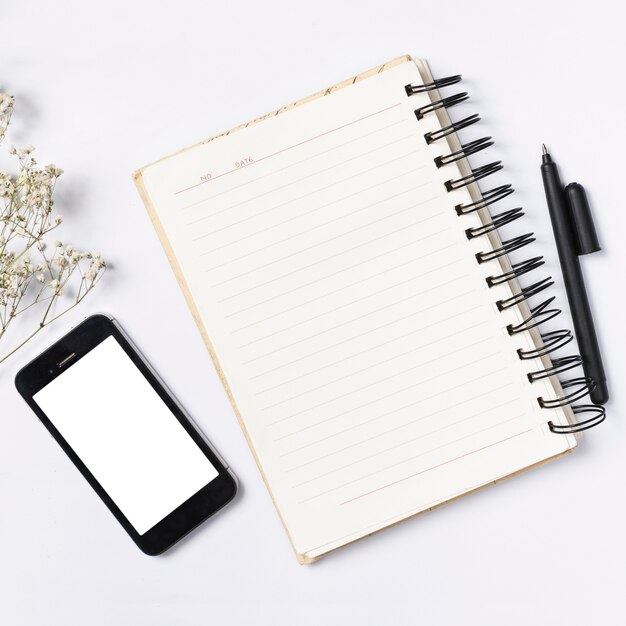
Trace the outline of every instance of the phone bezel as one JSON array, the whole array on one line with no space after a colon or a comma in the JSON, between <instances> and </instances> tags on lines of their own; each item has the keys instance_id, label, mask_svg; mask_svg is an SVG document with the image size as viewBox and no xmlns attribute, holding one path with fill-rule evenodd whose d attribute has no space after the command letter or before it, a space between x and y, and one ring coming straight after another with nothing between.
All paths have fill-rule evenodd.
<instances>
[{"instance_id":1,"label":"phone bezel","mask_svg":"<svg viewBox=\"0 0 626 626\"><path fill-rule=\"evenodd\" d=\"M18 372L15 379L16 388L50 433L139 548L146 554L154 556L162 553L233 499L237 490L236 479L192 423L182 407L166 388L146 361L128 339L115 321L104 314L96 314L86 319ZM141 536L131 524L80 458L33 399L37 392L76 363L99 344L110 336L114 337L129 357L203 453L218 471L218 476ZM64 366L63 361L71 354L76 354Z\"/></svg>"}]
</instances>

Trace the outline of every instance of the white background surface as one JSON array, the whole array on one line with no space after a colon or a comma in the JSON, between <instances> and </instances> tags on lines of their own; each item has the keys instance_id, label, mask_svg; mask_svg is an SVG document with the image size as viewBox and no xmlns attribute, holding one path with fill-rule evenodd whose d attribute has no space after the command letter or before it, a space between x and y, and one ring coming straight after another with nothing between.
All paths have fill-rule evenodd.
<instances>
[{"instance_id":1,"label":"white background surface","mask_svg":"<svg viewBox=\"0 0 626 626\"><path fill-rule=\"evenodd\" d=\"M258 624L458 624L624 624L626 612L622 599L626 582L626 460L620 383L624 375L623 284L625 221L623 202L624 79L623 9L615 2L353 2L275 3L56 2L3 2L0 6L0 88L17 96L14 130L7 143L35 143L41 163L53 161L67 171L58 188L58 209L67 219L59 238L71 244L101 251L114 267L98 290L76 310L43 333L0 370L0 622L12 626L43 624L137 625ZM462 72L472 104L453 115L480 111L483 131L498 141L490 156L502 159L527 215L523 228L539 233L535 251L548 255L550 270L558 272L538 167L541 142L549 144L565 178L587 185L604 251L583 260L613 396L606 424L591 433L573 455L382 533L306 567L299 567L129 175L136 167L404 53L427 57L436 76ZM16 370L83 317L99 310L117 317L238 475L242 485L239 500L165 556L151 559L140 553L21 400L12 384ZM555 293L565 307L562 283L558 278Z\"/></svg>"}]
</instances>

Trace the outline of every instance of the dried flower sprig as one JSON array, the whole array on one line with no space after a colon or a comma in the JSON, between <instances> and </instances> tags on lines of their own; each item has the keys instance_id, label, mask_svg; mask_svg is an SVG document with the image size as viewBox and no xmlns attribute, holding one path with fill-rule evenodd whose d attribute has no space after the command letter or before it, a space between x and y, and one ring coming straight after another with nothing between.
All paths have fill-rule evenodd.
<instances>
[{"instance_id":1,"label":"dried flower sprig","mask_svg":"<svg viewBox=\"0 0 626 626\"><path fill-rule=\"evenodd\" d=\"M35 330L4 356L0 355L0 364L47 326L79 304L100 280L107 266L101 255L77 250L58 241L46 252L49 246L45 238L63 222L60 215L53 215L55 184L64 171L54 165L39 167L32 155L34 148L28 145L20 149L11 146L8 153L18 158L19 170L16 176L0 170L0 345L13 321L27 310L40 308L41 316ZM0 143L6 134L13 112L14 100L12 96L0 93ZM57 305L62 300L66 307L57 311Z\"/></svg>"},{"instance_id":2,"label":"dried flower sprig","mask_svg":"<svg viewBox=\"0 0 626 626\"><path fill-rule=\"evenodd\" d=\"M14 97L0 92L0 142L4 137L12 115L14 104Z\"/></svg>"}]
</instances>

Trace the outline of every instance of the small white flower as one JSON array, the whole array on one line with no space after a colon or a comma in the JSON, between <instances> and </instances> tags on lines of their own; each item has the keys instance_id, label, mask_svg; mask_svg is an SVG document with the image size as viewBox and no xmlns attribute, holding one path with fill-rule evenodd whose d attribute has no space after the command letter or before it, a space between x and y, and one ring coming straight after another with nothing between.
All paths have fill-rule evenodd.
<instances>
[{"instance_id":1,"label":"small white flower","mask_svg":"<svg viewBox=\"0 0 626 626\"><path fill-rule=\"evenodd\" d=\"M35 148L29 144L20 148L9 146L8 153L20 159L16 174L0 170L0 251L0 306L5 310L4 321L5 326L22 312L18 305L23 298L24 309L39 303L39 296L44 292L53 299L63 300L65 284L78 283L79 287L75 298L71 297L69 307L80 302L84 294L80 289L82 285L89 292L94 286L106 265L100 255L94 256L87 252L77 250L70 246L64 247L61 241L56 241L49 254L44 252L50 245L46 246L47 234L63 221L61 216L53 215L54 200L53 193L57 178L64 172L53 163L41 168L32 154ZM10 124L14 105L14 97L0 92L0 142L5 136ZM82 259L90 259L85 262L87 271L74 272ZM30 280L40 285L39 289L29 289ZM51 320L44 317L40 322L41 327ZM29 258L29 249L33 258Z\"/></svg>"},{"instance_id":2,"label":"small white flower","mask_svg":"<svg viewBox=\"0 0 626 626\"><path fill-rule=\"evenodd\" d=\"M96 274L95 269L91 266L85 271L84 276L86 280L92 280L95 278Z\"/></svg>"},{"instance_id":3,"label":"small white flower","mask_svg":"<svg viewBox=\"0 0 626 626\"><path fill-rule=\"evenodd\" d=\"M6 115L9 110L13 108L14 101L14 97L8 94L4 93L0 93L0 115Z\"/></svg>"},{"instance_id":4,"label":"small white flower","mask_svg":"<svg viewBox=\"0 0 626 626\"><path fill-rule=\"evenodd\" d=\"M63 294L63 287L62 287L60 282L57 278L50 282L50 287L54 290L54 294L59 296Z\"/></svg>"}]
</instances>

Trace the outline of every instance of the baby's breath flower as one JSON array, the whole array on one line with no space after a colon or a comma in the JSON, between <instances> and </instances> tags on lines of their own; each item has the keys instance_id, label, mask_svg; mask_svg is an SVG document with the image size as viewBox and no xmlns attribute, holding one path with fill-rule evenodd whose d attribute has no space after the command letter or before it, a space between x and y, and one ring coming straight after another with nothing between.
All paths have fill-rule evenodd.
<instances>
[{"instance_id":1,"label":"baby's breath flower","mask_svg":"<svg viewBox=\"0 0 626 626\"><path fill-rule=\"evenodd\" d=\"M54 164L49 164L45 166L45 171L50 177L57 178L63 174L64 170L60 168L59 168Z\"/></svg>"},{"instance_id":2,"label":"baby's breath flower","mask_svg":"<svg viewBox=\"0 0 626 626\"><path fill-rule=\"evenodd\" d=\"M62 223L62 216L54 214L53 192L57 179L64 171L53 163L40 168L32 154L35 148L29 144L21 148L9 147L7 152L19 160L14 174L0 170L0 344L10 324L23 311L40 303L42 316L36 329L29 337L4 356L0 355L0 364L43 328L75 306L93 289L106 269L106 263L99 254L94 256L87 251L80 251L69 245L64 247L61 241L55 241L50 256L46 255L46 235ZM5 136L13 112L14 98L0 92L0 143Z\"/></svg>"},{"instance_id":3,"label":"baby's breath flower","mask_svg":"<svg viewBox=\"0 0 626 626\"><path fill-rule=\"evenodd\" d=\"M0 115L5 114L8 110L12 109L14 102L14 97L8 94L4 93L0 93Z\"/></svg>"}]
</instances>

